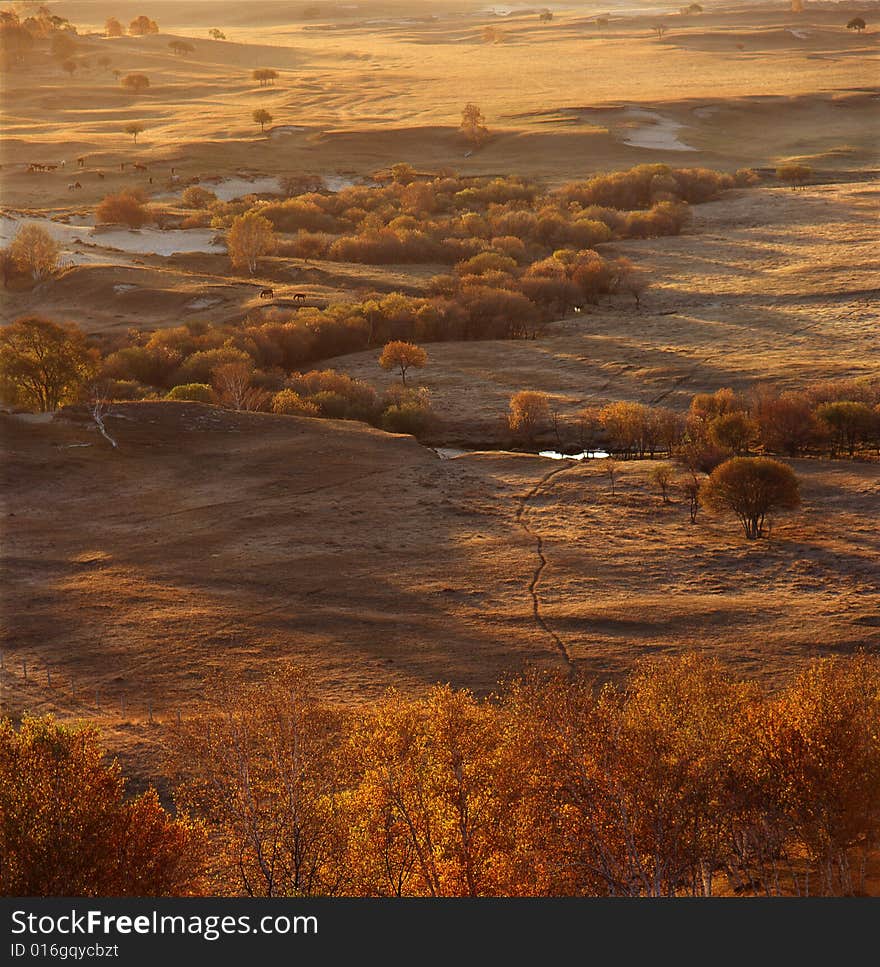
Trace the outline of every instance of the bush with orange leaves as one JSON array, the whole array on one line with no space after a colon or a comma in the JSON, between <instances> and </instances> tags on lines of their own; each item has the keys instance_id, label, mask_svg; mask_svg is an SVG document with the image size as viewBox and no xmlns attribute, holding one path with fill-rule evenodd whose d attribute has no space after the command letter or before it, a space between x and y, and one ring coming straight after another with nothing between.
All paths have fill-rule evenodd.
<instances>
[{"instance_id":1,"label":"bush with orange leaves","mask_svg":"<svg viewBox=\"0 0 880 967\"><path fill-rule=\"evenodd\" d=\"M183 817L173 818L162 807L154 790L129 800L124 797L125 781L117 764L106 762L95 731L89 728L72 729L49 719L26 718L17 732L6 718L0 722L0 867L4 896L154 896L187 895L199 890L205 836L200 826Z\"/></svg>"}]
</instances>

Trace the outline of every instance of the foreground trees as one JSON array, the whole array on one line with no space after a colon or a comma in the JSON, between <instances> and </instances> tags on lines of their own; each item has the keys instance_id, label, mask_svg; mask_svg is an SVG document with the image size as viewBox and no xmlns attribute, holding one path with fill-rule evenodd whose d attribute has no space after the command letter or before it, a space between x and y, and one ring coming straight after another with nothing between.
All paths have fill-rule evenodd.
<instances>
[{"instance_id":1,"label":"foreground trees","mask_svg":"<svg viewBox=\"0 0 880 967\"><path fill-rule=\"evenodd\" d=\"M204 844L201 828L185 819L173 819L161 806L154 790L133 799L124 798L125 781L117 762L107 762L93 729L70 729L48 719L25 719L17 732L8 720L0 720L0 867L4 896L156 896L183 895L196 891Z\"/></svg>"},{"instance_id":2,"label":"foreground trees","mask_svg":"<svg viewBox=\"0 0 880 967\"><path fill-rule=\"evenodd\" d=\"M211 696L216 715L178 727L170 745L182 803L210 823L219 850L211 890L251 895L490 896L705 896L720 893L841 895L865 891L865 859L880 843L880 661L865 656L817 661L783 689L767 695L757 685L734 680L717 664L691 656L645 663L621 686L538 677L513 681L489 701L443 686L413 700L393 691L372 705L343 713L320 704L306 676L288 670L261 684L219 685Z\"/></svg>"},{"instance_id":3,"label":"foreground trees","mask_svg":"<svg viewBox=\"0 0 880 967\"><path fill-rule=\"evenodd\" d=\"M799 487L795 474L787 465L765 457L735 457L718 466L704 483L701 492L701 501L713 511L734 513L742 524L746 537L752 541L764 536L767 519L774 511L795 509L800 503Z\"/></svg>"},{"instance_id":4,"label":"foreground trees","mask_svg":"<svg viewBox=\"0 0 880 967\"><path fill-rule=\"evenodd\" d=\"M40 412L53 412L63 403L74 400L83 384L93 373L97 364L97 354L86 346L84 334L74 326L61 326L35 315L18 320L0 331L0 395L6 402Z\"/></svg>"}]
</instances>

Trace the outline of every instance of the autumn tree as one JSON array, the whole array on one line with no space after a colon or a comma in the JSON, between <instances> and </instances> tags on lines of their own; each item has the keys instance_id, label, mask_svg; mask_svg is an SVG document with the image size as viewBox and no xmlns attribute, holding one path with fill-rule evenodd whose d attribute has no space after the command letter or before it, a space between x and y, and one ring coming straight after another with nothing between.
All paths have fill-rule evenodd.
<instances>
[{"instance_id":1,"label":"autumn tree","mask_svg":"<svg viewBox=\"0 0 880 967\"><path fill-rule=\"evenodd\" d=\"M175 55L184 56L191 54L195 51L194 45L186 41L176 39L169 42L169 47Z\"/></svg>"},{"instance_id":2,"label":"autumn tree","mask_svg":"<svg viewBox=\"0 0 880 967\"><path fill-rule=\"evenodd\" d=\"M813 175L813 171L810 165L793 163L788 163L777 166L775 174L778 180L791 183L792 188L803 187L809 182Z\"/></svg>"},{"instance_id":3,"label":"autumn tree","mask_svg":"<svg viewBox=\"0 0 880 967\"><path fill-rule=\"evenodd\" d=\"M513 395L509 403L508 418L508 425L511 431L518 437L529 442L548 425L550 418L549 400L547 395L542 392L523 390Z\"/></svg>"},{"instance_id":4,"label":"autumn tree","mask_svg":"<svg viewBox=\"0 0 880 967\"><path fill-rule=\"evenodd\" d=\"M346 891L350 875L341 853L345 834L335 797L342 779L334 765L334 740L338 716L320 704L307 677L295 671L281 670L268 681L240 686L223 680L209 683L208 689L213 715L180 724L170 737L170 769L180 782L180 803L218 832L213 893L231 892L256 897L327 895Z\"/></svg>"},{"instance_id":5,"label":"autumn tree","mask_svg":"<svg viewBox=\"0 0 880 967\"><path fill-rule=\"evenodd\" d=\"M825 427L830 438L832 457L841 451L845 452L852 458L860 444L865 443L873 436L878 427L877 415L870 406L862 402L844 400L825 403L817 408L816 413L819 423Z\"/></svg>"},{"instance_id":6,"label":"autumn tree","mask_svg":"<svg viewBox=\"0 0 880 967\"><path fill-rule=\"evenodd\" d=\"M128 190L124 190L118 193L106 196L98 205L96 211L96 219L98 223L107 224L123 224L136 230L146 224L150 216L142 196L138 193Z\"/></svg>"},{"instance_id":7,"label":"autumn tree","mask_svg":"<svg viewBox=\"0 0 880 967\"><path fill-rule=\"evenodd\" d=\"M378 361L380 366L386 370L396 370L400 373L403 385L406 386L406 373L411 368L421 369L426 365L428 358L426 351L417 345L403 341L391 341L385 345Z\"/></svg>"},{"instance_id":8,"label":"autumn tree","mask_svg":"<svg viewBox=\"0 0 880 967\"><path fill-rule=\"evenodd\" d=\"M847 30L853 30L860 33L866 29L866 23L864 19L860 17L853 17L846 25Z\"/></svg>"},{"instance_id":9,"label":"autumn tree","mask_svg":"<svg viewBox=\"0 0 880 967\"><path fill-rule=\"evenodd\" d=\"M208 32L210 37L215 40L219 41L226 40L226 36L224 32L218 28L211 28Z\"/></svg>"},{"instance_id":10,"label":"autumn tree","mask_svg":"<svg viewBox=\"0 0 880 967\"><path fill-rule=\"evenodd\" d=\"M18 271L29 273L36 283L50 276L57 270L62 246L44 228L36 223L26 223L17 230L7 252Z\"/></svg>"},{"instance_id":11,"label":"autumn tree","mask_svg":"<svg viewBox=\"0 0 880 967\"><path fill-rule=\"evenodd\" d=\"M112 38L122 37L124 34L124 28L120 21L114 17L109 17L105 23L105 33L107 37Z\"/></svg>"},{"instance_id":12,"label":"autumn tree","mask_svg":"<svg viewBox=\"0 0 880 967\"><path fill-rule=\"evenodd\" d=\"M95 730L88 727L69 728L49 718L25 718L17 731L8 719L0 720L0 862L3 895L14 896L180 896L196 891L204 856L204 835L200 827L182 817L175 819L162 808L154 789L131 799L125 796L125 782L118 762L107 762Z\"/></svg>"},{"instance_id":13,"label":"autumn tree","mask_svg":"<svg viewBox=\"0 0 880 967\"><path fill-rule=\"evenodd\" d=\"M274 69L262 68L253 70L252 74L252 78L259 82L260 87L264 87L273 85L278 76L278 72Z\"/></svg>"},{"instance_id":14,"label":"autumn tree","mask_svg":"<svg viewBox=\"0 0 880 967\"><path fill-rule=\"evenodd\" d=\"M39 316L27 316L0 330L0 389L7 402L40 412L52 412L64 403L74 400L80 388L93 373L97 363L96 353L88 348L83 333L74 325L59 325Z\"/></svg>"},{"instance_id":15,"label":"autumn tree","mask_svg":"<svg viewBox=\"0 0 880 967\"><path fill-rule=\"evenodd\" d=\"M266 110L261 108L254 111L252 115L254 122L259 124L261 129L261 133L263 133L265 129L265 125L272 122L273 116Z\"/></svg>"},{"instance_id":16,"label":"autumn tree","mask_svg":"<svg viewBox=\"0 0 880 967\"><path fill-rule=\"evenodd\" d=\"M61 65L62 69L69 74L71 79L78 69L78 64L73 59L69 59L64 61Z\"/></svg>"},{"instance_id":17,"label":"autumn tree","mask_svg":"<svg viewBox=\"0 0 880 967\"><path fill-rule=\"evenodd\" d=\"M703 484L700 495L702 503L713 511L734 513L742 525L747 539L754 540L764 536L767 519L774 511L795 509L800 503L799 485L795 474L787 465L766 457L734 457L717 467Z\"/></svg>"},{"instance_id":18,"label":"autumn tree","mask_svg":"<svg viewBox=\"0 0 880 967\"><path fill-rule=\"evenodd\" d=\"M254 212L248 212L235 218L226 236L227 248L234 267L246 266L252 276L256 270L258 258L275 250L276 238L272 223L266 218Z\"/></svg>"},{"instance_id":19,"label":"autumn tree","mask_svg":"<svg viewBox=\"0 0 880 967\"><path fill-rule=\"evenodd\" d=\"M132 20L129 26L129 33L133 36L144 36L150 34L155 34L159 32L158 24L143 14Z\"/></svg>"},{"instance_id":20,"label":"autumn tree","mask_svg":"<svg viewBox=\"0 0 880 967\"><path fill-rule=\"evenodd\" d=\"M137 143L137 138L145 129L144 125L139 122L129 122L124 129L125 133L133 137L133 143Z\"/></svg>"},{"instance_id":21,"label":"autumn tree","mask_svg":"<svg viewBox=\"0 0 880 967\"><path fill-rule=\"evenodd\" d=\"M253 385L254 367L251 362L241 361L239 362L229 362L216 367L213 371L212 383L220 403L236 411L261 409L269 401L266 392Z\"/></svg>"},{"instance_id":22,"label":"autumn tree","mask_svg":"<svg viewBox=\"0 0 880 967\"><path fill-rule=\"evenodd\" d=\"M148 77L141 73L130 73L122 78L121 84L125 89L137 94L141 94L150 88L150 82Z\"/></svg>"},{"instance_id":23,"label":"autumn tree","mask_svg":"<svg viewBox=\"0 0 880 967\"><path fill-rule=\"evenodd\" d=\"M475 145L479 145L485 141L489 133L485 123L485 119L482 111L476 104L468 103L462 110L460 129L467 140Z\"/></svg>"},{"instance_id":24,"label":"autumn tree","mask_svg":"<svg viewBox=\"0 0 880 967\"><path fill-rule=\"evenodd\" d=\"M670 503L669 494L674 477L674 469L668 464L660 464L651 471L651 480L657 487L661 495L663 503Z\"/></svg>"},{"instance_id":25,"label":"autumn tree","mask_svg":"<svg viewBox=\"0 0 880 967\"><path fill-rule=\"evenodd\" d=\"M715 445L739 455L747 453L758 439L758 425L748 414L742 411L732 411L714 417L707 425L708 440Z\"/></svg>"}]
</instances>

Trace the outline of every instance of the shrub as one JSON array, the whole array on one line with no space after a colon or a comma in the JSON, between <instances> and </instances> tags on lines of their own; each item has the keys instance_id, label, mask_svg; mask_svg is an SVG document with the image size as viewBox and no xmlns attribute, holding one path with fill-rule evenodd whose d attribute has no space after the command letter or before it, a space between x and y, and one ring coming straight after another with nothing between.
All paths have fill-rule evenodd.
<instances>
[{"instance_id":1,"label":"shrub","mask_svg":"<svg viewBox=\"0 0 880 967\"><path fill-rule=\"evenodd\" d=\"M212 192L198 185L193 185L186 188L183 192L181 198L183 204L188 207L199 210L206 209L217 200L217 196Z\"/></svg>"},{"instance_id":2,"label":"shrub","mask_svg":"<svg viewBox=\"0 0 880 967\"><path fill-rule=\"evenodd\" d=\"M778 180L789 182L795 187L804 185L812 178L813 174L811 166L804 164L789 163L778 166L776 170L776 176Z\"/></svg>"},{"instance_id":3,"label":"shrub","mask_svg":"<svg viewBox=\"0 0 880 967\"><path fill-rule=\"evenodd\" d=\"M533 441L536 435L545 430L550 421L549 399L547 395L541 392L524 390L516 393L509 402L508 425L514 435L527 442Z\"/></svg>"},{"instance_id":4,"label":"shrub","mask_svg":"<svg viewBox=\"0 0 880 967\"><path fill-rule=\"evenodd\" d=\"M216 403L216 395L212 387L205 383L190 383L174 386L166 395L166 399L170 400L200 402L205 403Z\"/></svg>"},{"instance_id":5,"label":"shrub","mask_svg":"<svg viewBox=\"0 0 880 967\"><path fill-rule=\"evenodd\" d=\"M317 417L321 415L319 406L312 401L304 398L298 393L290 389L284 389L275 394L272 401L272 411L277 414L294 415L308 417Z\"/></svg>"},{"instance_id":6,"label":"shrub","mask_svg":"<svg viewBox=\"0 0 880 967\"><path fill-rule=\"evenodd\" d=\"M701 502L712 510L734 513L742 524L747 539L754 540L763 537L768 516L775 511L795 509L800 503L799 486L795 474L787 465L766 457L734 457L714 469L701 488Z\"/></svg>"},{"instance_id":7,"label":"shrub","mask_svg":"<svg viewBox=\"0 0 880 967\"><path fill-rule=\"evenodd\" d=\"M141 195L133 191L125 190L117 194L106 196L96 208L96 218L99 223L110 224L123 224L135 229L142 227L149 219L149 211Z\"/></svg>"}]
</instances>

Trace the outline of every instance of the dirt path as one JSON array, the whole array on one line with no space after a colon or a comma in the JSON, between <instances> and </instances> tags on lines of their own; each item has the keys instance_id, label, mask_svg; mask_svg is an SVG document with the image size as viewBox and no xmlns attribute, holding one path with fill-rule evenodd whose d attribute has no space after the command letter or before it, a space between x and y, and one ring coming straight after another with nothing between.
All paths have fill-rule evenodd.
<instances>
[{"instance_id":1,"label":"dirt path","mask_svg":"<svg viewBox=\"0 0 880 967\"><path fill-rule=\"evenodd\" d=\"M541 611L538 591L543 573L548 563L544 553L543 538L530 528L525 512L529 503L554 477L572 469L577 465L572 463L556 468L543 476L520 500L515 517L516 521L535 542L538 559L528 590L531 597L535 622L553 641L571 675L575 667L564 641L548 624Z\"/></svg>"}]
</instances>

